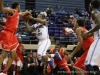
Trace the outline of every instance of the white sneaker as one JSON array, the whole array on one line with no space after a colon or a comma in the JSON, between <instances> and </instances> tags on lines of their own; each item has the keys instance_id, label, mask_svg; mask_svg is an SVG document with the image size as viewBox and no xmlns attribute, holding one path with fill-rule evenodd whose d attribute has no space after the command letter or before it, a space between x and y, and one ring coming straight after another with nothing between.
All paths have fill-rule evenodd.
<instances>
[{"instance_id":1,"label":"white sneaker","mask_svg":"<svg viewBox=\"0 0 100 75\"><path fill-rule=\"evenodd\" d=\"M0 73L0 75L4 74L2 73Z\"/></svg>"},{"instance_id":2,"label":"white sneaker","mask_svg":"<svg viewBox=\"0 0 100 75\"><path fill-rule=\"evenodd\" d=\"M0 73L0 75L6 75L8 74L2 73Z\"/></svg>"}]
</instances>

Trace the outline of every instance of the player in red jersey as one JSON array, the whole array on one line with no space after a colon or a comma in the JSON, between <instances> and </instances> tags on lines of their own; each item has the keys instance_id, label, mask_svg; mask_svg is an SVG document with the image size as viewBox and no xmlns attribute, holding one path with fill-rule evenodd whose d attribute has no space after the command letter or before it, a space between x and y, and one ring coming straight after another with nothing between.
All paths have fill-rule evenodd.
<instances>
[{"instance_id":1,"label":"player in red jersey","mask_svg":"<svg viewBox=\"0 0 100 75\"><path fill-rule=\"evenodd\" d=\"M1 72L0 75L6 75L7 73L7 71L11 65L14 59L17 55L16 53L16 49L18 45L18 41L16 35L17 28L19 23L19 17L23 17L25 15L30 13L28 12L20 12L20 4L19 6L18 2L13 2L12 5L12 9L8 9L3 7L3 0L0 0L0 10L5 13L7 13L7 14L6 18L7 16L6 21L6 25L4 29L5 30L2 30L0 38L0 43L2 47L2 54L0 58L0 67L2 63L5 57L6 57L7 51L10 51L11 52L11 56L10 56L7 64L2 74Z\"/></svg>"},{"instance_id":2,"label":"player in red jersey","mask_svg":"<svg viewBox=\"0 0 100 75\"><path fill-rule=\"evenodd\" d=\"M60 74L62 74L64 72L65 74L65 72L69 74L70 75L71 75L70 70L67 63L66 56L68 56L68 52L64 50L65 49L61 47L61 44L57 44L56 43L55 48L51 49L50 53L53 54L55 54L55 52L59 52L60 56L61 56L62 60L60 60L56 58L54 58L54 65L57 66L58 64L58 66L61 71L62 72L57 73ZM64 71L63 72L63 70L64 70Z\"/></svg>"},{"instance_id":3,"label":"player in red jersey","mask_svg":"<svg viewBox=\"0 0 100 75\"><path fill-rule=\"evenodd\" d=\"M80 19L78 19L75 21L74 28L76 30L76 34L78 39L78 43L76 48L75 49L69 56L69 57L73 57L81 48L81 46L84 50L86 52L82 55L81 56L76 62L74 65L74 68L79 71L77 71L78 73L76 74L83 75L84 75L84 72L82 71L86 71L86 67L84 65L85 60L89 49L94 40L94 38L92 36L87 38L83 38L82 35L83 33L87 32L87 31L84 26L85 24L84 25L84 20Z\"/></svg>"},{"instance_id":4,"label":"player in red jersey","mask_svg":"<svg viewBox=\"0 0 100 75\"><path fill-rule=\"evenodd\" d=\"M20 75L20 71L23 66L24 59L23 58L23 54L25 50L23 45L22 44L22 39L20 38L18 38L19 44L16 50L17 56L17 58L15 58L16 68L16 75Z\"/></svg>"}]
</instances>

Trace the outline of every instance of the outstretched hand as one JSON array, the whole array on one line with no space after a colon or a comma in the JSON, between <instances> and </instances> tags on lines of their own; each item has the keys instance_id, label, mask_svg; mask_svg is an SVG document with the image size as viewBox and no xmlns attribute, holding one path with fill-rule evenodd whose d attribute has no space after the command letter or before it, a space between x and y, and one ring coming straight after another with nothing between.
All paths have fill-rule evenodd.
<instances>
[{"instance_id":1,"label":"outstretched hand","mask_svg":"<svg viewBox=\"0 0 100 75\"><path fill-rule=\"evenodd\" d=\"M73 56L74 55L70 54L67 56L71 59Z\"/></svg>"}]
</instances>

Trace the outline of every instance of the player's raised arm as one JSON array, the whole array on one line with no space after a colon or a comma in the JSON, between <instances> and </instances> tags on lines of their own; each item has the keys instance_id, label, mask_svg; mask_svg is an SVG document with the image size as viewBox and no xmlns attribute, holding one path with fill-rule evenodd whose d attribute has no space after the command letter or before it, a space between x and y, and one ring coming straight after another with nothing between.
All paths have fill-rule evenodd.
<instances>
[{"instance_id":1,"label":"player's raised arm","mask_svg":"<svg viewBox=\"0 0 100 75\"><path fill-rule=\"evenodd\" d=\"M31 19L44 25L47 25L47 23L46 19L44 19L43 15L40 14L36 17L38 18L31 17Z\"/></svg>"},{"instance_id":2,"label":"player's raised arm","mask_svg":"<svg viewBox=\"0 0 100 75\"><path fill-rule=\"evenodd\" d=\"M0 10L5 13L10 13L12 16L14 13L15 12L11 9L8 9L3 7L3 0L0 0Z\"/></svg>"},{"instance_id":3,"label":"player's raised arm","mask_svg":"<svg viewBox=\"0 0 100 75\"><path fill-rule=\"evenodd\" d=\"M34 26L29 26L28 22L29 21L25 22L25 26L28 31L28 32L32 32L35 28Z\"/></svg>"},{"instance_id":4,"label":"player's raised arm","mask_svg":"<svg viewBox=\"0 0 100 75\"><path fill-rule=\"evenodd\" d=\"M27 11L25 12L19 12L19 16L22 17L26 15L31 15L31 13Z\"/></svg>"}]
</instances>

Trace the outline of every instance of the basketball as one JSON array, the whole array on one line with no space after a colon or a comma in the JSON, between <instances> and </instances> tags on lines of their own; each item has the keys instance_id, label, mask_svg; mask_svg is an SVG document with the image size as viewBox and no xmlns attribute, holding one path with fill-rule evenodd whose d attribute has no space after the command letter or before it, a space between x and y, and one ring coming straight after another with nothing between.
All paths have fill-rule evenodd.
<instances>
[{"instance_id":1,"label":"basketball","mask_svg":"<svg viewBox=\"0 0 100 75\"><path fill-rule=\"evenodd\" d=\"M23 18L24 22L25 21L31 20L30 19L29 15L24 15Z\"/></svg>"}]
</instances>

